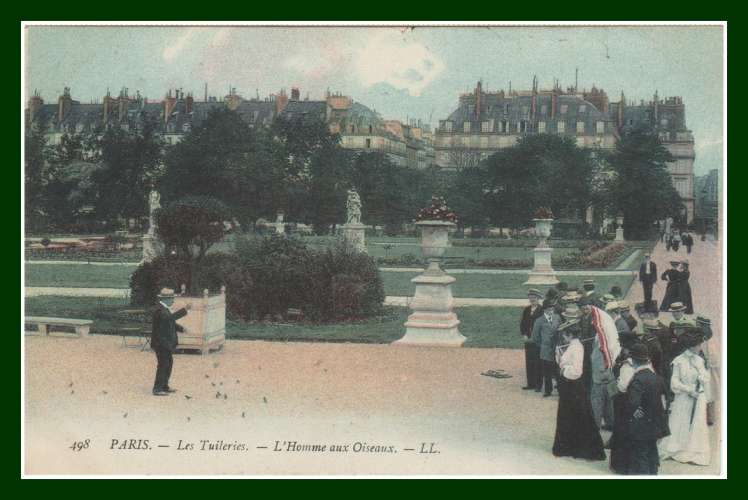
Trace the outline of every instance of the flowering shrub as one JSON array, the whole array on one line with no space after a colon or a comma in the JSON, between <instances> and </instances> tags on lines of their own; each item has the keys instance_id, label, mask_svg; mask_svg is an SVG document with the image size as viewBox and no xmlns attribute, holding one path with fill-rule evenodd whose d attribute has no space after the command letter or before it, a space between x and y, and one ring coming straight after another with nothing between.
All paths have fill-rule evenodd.
<instances>
[{"instance_id":1,"label":"flowering shrub","mask_svg":"<svg viewBox=\"0 0 748 500\"><path fill-rule=\"evenodd\" d=\"M420 221L427 220L433 220L446 221L456 223L458 219L456 215L448 208L444 199L443 198L434 196L431 200L431 205L420 210L416 220Z\"/></svg>"},{"instance_id":2,"label":"flowering shrub","mask_svg":"<svg viewBox=\"0 0 748 500\"><path fill-rule=\"evenodd\" d=\"M539 219L551 219L553 218L553 214L550 208L548 207L540 207L535 211L534 218Z\"/></svg>"}]
</instances>

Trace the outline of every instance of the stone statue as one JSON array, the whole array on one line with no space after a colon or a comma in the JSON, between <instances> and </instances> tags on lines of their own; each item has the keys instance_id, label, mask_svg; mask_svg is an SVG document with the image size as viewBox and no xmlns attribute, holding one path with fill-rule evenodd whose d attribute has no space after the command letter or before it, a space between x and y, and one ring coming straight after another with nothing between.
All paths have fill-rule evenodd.
<instances>
[{"instance_id":1,"label":"stone statue","mask_svg":"<svg viewBox=\"0 0 748 500\"><path fill-rule=\"evenodd\" d=\"M361 224L361 202L360 198L358 194L354 189L350 189L347 193L347 201L346 205L347 213L347 224Z\"/></svg>"},{"instance_id":2,"label":"stone statue","mask_svg":"<svg viewBox=\"0 0 748 500\"><path fill-rule=\"evenodd\" d=\"M155 189L150 191L149 196L149 228L148 233L152 235L155 234L156 223L155 222L155 211L161 208L160 201L160 194Z\"/></svg>"}]
</instances>

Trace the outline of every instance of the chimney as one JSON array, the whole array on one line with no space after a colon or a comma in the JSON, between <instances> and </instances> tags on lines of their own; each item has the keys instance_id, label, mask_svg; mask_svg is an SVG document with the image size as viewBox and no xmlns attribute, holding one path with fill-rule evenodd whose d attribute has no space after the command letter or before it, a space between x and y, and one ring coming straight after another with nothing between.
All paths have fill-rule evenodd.
<instances>
[{"instance_id":1,"label":"chimney","mask_svg":"<svg viewBox=\"0 0 748 500\"><path fill-rule=\"evenodd\" d=\"M185 99L185 110L187 114L192 113L193 109L194 99L192 94L188 93L187 97Z\"/></svg>"},{"instance_id":2,"label":"chimney","mask_svg":"<svg viewBox=\"0 0 748 500\"><path fill-rule=\"evenodd\" d=\"M125 120L127 116L127 113L129 105L129 98L128 93L126 88L123 88L120 93L118 100L118 119L120 122Z\"/></svg>"},{"instance_id":3,"label":"chimney","mask_svg":"<svg viewBox=\"0 0 748 500\"><path fill-rule=\"evenodd\" d=\"M171 96L173 91L169 90L163 102L164 106L164 123L168 122L171 115L171 113L175 106L177 101L176 97Z\"/></svg>"},{"instance_id":4,"label":"chimney","mask_svg":"<svg viewBox=\"0 0 748 500\"><path fill-rule=\"evenodd\" d=\"M58 98L58 123L61 123L67 115L72 105L72 99L70 95L70 88L65 86L64 90L63 95Z\"/></svg>"},{"instance_id":5,"label":"chimney","mask_svg":"<svg viewBox=\"0 0 748 500\"><path fill-rule=\"evenodd\" d=\"M300 92L299 88L295 87L294 86L291 90L291 96L290 100L295 101L299 101L300 99Z\"/></svg>"},{"instance_id":6,"label":"chimney","mask_svg":"<svg viewBox=\"0 0 748 500\"><path fill-rule=\"evenodd\" d=\"M479 81L478 82L475 89L475 105L474 112L476 120L480 122L481 108L482 82Z\"/></svg>"},{"instance_id":7,"label":"chimney","mask_svg":"<svg viewBox=\"0 0 748 500\"><path fill-rule=\"evenodd\" d=\"M623 128L624 120L624 113L625 97L623 91L622 91L618 107L617 118L617 124L619 129Z\"/></svg>"},{"instance_id":8,"label":"chimney","mask_svg":"<svg viewBox=\"0 0 748 500\"><path fill-rule=\"evenodd\" d=\"M107 88L107 93L103 100L103 119L104 123L108 122L110 114L113 113L115 101L117 101L111 97L109 90Z\"/></svg>"},{"instance_id":9,"label":"chimney","mask_svg":"<svg viewBox=\"0 0 748 500\"><path fill-rule=\"evenodd\" d=\"M35 90L34 94L29 100L28 106L29 112L29 123L33 122L35 116L38 111L44 103L43 99L39 95L38 91Z\"/></svg>"},{"instance_id":10,"label":"chimney","mask_svg":"<svg viewBox=\"0 0 748 500\"><path fill-rule=\"evenodd\" d=\"M281 89L278 95L275 96L275 110L276 114L280 114L285 108L288 102L288 96L285 91L285 89Z\"/></svg>"},{"instance_id":11,"label":"chimney","mask_svg":"<svg viewBox=\"0 0 748 500\"><path fill-rule=\"evenodd\" d=\"M551 119L555 118L557 106L557 99L558 95L555 85L551 95Z\"/></svg>"}]
</instances>

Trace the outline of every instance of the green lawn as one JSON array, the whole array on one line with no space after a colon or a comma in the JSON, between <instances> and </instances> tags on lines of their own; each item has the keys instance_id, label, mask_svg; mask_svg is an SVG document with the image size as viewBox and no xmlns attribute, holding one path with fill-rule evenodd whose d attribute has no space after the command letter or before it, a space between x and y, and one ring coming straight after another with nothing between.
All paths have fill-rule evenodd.
<instances>
[{"instance_id":1,"label":"green lawn","mask_svg":"<svg viewBox=\"0 0 748 500\"><path fill-rule=\"evenodd\" d=\"M26 264L26 286L92 287L97 288L129 288L129 276L134 270L134 266L107 266L64 264ZM457 297L498 298L525 298L527 287L523 285L527 278L527 274L521 274L454 274L457 280L453 286L453 294ZM399 296L413 296L414 286L410 281L419 272L392 272L384 271L380 273L383 281L386 295ZM625 294L634 278L628 276L594 276L598 289L607 292L614 285L621 286ZM560 278L573 287L581 285L582 280L592 276L581 274L577 276L565 276Z\"/></svg>"},{"instance_id":2,"label":"green lawn","mask_svg":"<svg viewBox=\"0 0 748 500\"><path fill-rule=\"evenodd\" d=\"M386 308L381 316L355 323L343 324L282 324L248 323L229 321L227 325L227 338L254 340L342 342L367 343L389 343L401 337L405 331L403 324L410 312L405 308ZM73 297L35 297L26 299L25 308L26 315L35 315L89 319L93 319L92 333L119 335L133 334L134 329L142 328L145 324L144 315L131 308L127 300L119 299L79 298ZM455 310L461 322L460 332L468 338L465 347L520 348L522 344L518 331L521 309L513 307L485 308L466 307Z\"/></svg>"},{"instance_id":3,"label":"green lawn","mask_svg":"<svg viewBox=\"0 0 748 500\"><path fill-rule=\"evenodd\" d=\"M110 266L79 264L25 264L25 282L26 286L86 287L103 288L129 288L129 282L130 276L136 268L135 266Z\"/></svg>"},{"instance_id":4,"label":"green lawn","mask_svg":"<svg viewBox=\"0 0 748 500\"><path fill-rule=\"evenodd\" d=\"M522 284L529 278L527 274L453 274L457 281L452 286L454 297L491 298L525 298L528 287ZM582 274L573 276L560 276L559 280L567 282L570 287L580 287L584 279L591 278L595 280L597 289L603 293L607 293L614 284L620 286L625 295L633 280L633 276L590 276ZM386 295L399 296L413 296L416 287L410 280L419 274L415 272L411 273L395 272L381 272ZM547 287L540 287L544 292Z\"/></svg>"},{"instance_id":5,"label":"green lawn","mask_svg":"<svg viewBox=\"0 0 748 500\"><path fill-rule=\"evenodd\" d=\"M135 269L131 266L107 266L60 264L26 264L26 286L42 286L112 288L129 288L129 276ZM521 274L454 274L457 280L453 286L453 294L457 297L498 298L525 298L527 287L523 285L527 278L527 274ZM414 286L410 280L419 274L415 272L392 272L384 271L380 273L384 284L385 294L395 296L413 296ZM622 290L627 291L633 279L629 276L594 276L598 289L607 292L614 285L622 286ZM582 280L592 276L581 274L577 276L565 276L560 278L573 287L581 285Z\"/></svg>"}]
</instances>

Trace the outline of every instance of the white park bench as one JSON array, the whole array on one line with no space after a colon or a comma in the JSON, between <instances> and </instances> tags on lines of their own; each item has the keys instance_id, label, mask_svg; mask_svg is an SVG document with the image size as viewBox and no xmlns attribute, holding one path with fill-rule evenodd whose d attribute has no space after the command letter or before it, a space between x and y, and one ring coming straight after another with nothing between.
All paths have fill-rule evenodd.
<instances>
[{"instance_id":1,"label":"white park bench","mask_svg":"<svg viewBox=\"0 0 748 500\"><path fill-rule=\"evenodd\" d=\"M51 332L51 327L71 327L75 328L75 333L80 337L85 337L89 335L90 325L94 322L91 320L63 318L45 317L28 317L24 318L27 325L37 325L39 335L47 335Z\"/></svg>"}]
</instances>

